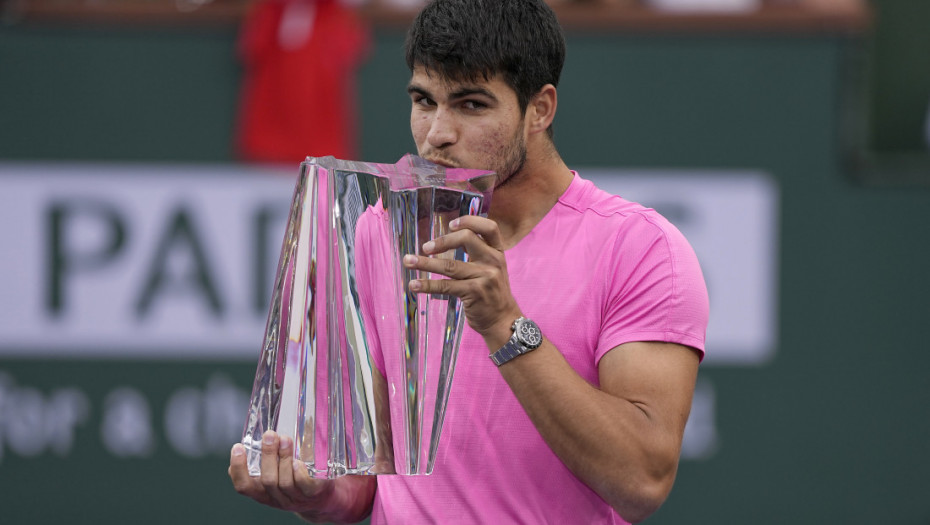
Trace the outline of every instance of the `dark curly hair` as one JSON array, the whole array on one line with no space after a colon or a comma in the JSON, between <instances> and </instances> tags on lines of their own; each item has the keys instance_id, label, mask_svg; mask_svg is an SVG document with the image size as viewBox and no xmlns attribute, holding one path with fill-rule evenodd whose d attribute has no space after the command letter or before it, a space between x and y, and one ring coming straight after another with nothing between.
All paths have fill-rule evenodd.
<instances>
[{"instance_id":1,"label":"dark curly hair","mask_svg":"<svg viewBox=\"0 0 930 525\"><path fill-rule=\"evenodd\" d=\"M557 86L565 57L565 45L563 33L553 12L542 0L433 0L424 7L409 29L405 44L406 62L412 72L416 65L447 78L462 81L488 80L498 74L516 92L521 111L525 112L531 98L546 84Z\"/></svg>"}]
</instances>

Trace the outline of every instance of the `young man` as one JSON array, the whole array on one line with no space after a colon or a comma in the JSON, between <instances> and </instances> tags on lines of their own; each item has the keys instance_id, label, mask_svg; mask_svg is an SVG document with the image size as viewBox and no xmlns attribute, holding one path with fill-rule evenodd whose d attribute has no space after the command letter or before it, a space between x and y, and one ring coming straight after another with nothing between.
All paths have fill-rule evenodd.
<instances>
[{"instance_id":1,"label":"young man","mask_svg":"<svg viewBox=\"0 0 930 525\"><path fill-rule=\"evenodd\" d=\"M261 478L249 478L241 444L233 448L229 472L237 491L261 502L298 513L310 521L356 521L372 513L372 523L624 523L641 521L661 506L672 486L704 341L708 312L706 289L694 254L680 233L654 211L600 191L564 165L552 141L551 127L557 106L557 85L564 57L564 42L553 12L540 0L436 0L425 7L408 33L407 61L410 68L411 128L420 156L447 166L493 170L499 175L488 219L468 215L452 225L453 232L423 247L428 254L464 246L470 258L466 264L408 255L403 264L451 278L411 282L414 292L453 294L462 299L469 328L463 337L437 463L432 476L343 477L333 481L311 480L302 464L291 461L293 442L268 432L263 450Z\"/></svg>"}]
</instances>

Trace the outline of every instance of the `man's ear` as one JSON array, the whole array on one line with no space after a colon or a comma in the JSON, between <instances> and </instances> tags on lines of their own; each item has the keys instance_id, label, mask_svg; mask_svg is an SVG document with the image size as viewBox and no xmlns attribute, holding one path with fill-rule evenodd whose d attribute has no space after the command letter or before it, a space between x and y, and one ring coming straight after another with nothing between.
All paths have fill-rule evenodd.
<instances>
[{"instance_id":1,"label":"man's ear","mask_svg":"<svg viewBox=\"0 0 930 525\"><path fill-rule=\"evenodd\" d=\"M551 84L545 84L532 98L529 102L527 110L528 120L527 124L529 134L542 132L549 128L555 116L557 105L557 92L555 87Z\"/></svg>"}]
</instances>

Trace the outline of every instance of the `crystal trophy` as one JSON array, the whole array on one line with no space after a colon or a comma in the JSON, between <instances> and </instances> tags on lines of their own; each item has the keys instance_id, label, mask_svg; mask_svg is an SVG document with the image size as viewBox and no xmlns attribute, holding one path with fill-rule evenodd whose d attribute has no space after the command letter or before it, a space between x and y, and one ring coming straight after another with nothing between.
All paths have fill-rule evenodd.
<instances>
[{"instance_id":1,"label":"crystal trophy","mask_svg":"<svg viewBox=\"0 0 930 525\"><path fill-rule=\"evenodd\" d=\"M462 304L456 296L411 293L407 287L411 279L438 279L446 277L404 268L400 262L405 254L421 254L422 244L448 232L449 222L463 215L487 215L495 176L492 172L446 168L409 154L393 165L308 157L302 164L291 204L242 442L247 451L250 474L259 475L262 434L269 429L294 439L294 457L305 463L313 478L333 478L347 474L430 474L433 469L464 322ZM467 261L463 248L431 256Z\"/></svg>"}]
</instances>

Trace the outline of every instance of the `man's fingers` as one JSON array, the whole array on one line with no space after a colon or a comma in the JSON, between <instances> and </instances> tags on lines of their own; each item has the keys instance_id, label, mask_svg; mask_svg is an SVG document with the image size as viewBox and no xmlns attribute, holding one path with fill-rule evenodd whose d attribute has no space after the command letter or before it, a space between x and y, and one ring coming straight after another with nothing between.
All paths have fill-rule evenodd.
<instances>
[{"instance_id":1,"label":"man's fingers","mask_svg":"<svg viewBox=\"0 0 930 525\"><path fill-rule=\"evenodd\" d=\"M303 462L294 458L294 443L291 438L269 431L262 438L261 473L257 478L249 475L246 450L240 443L232 447L228 472L236 491L263 504L290 511L301 512L314 507L329 492L333 490L333 484L327 480L319 480L312 478Z\"/></svg>"},{"instance_id":2,"label":"man's fingers","mask_svg":"<svg viewBox=\"0 0 930 525\"><path fill-rule=\"evenodd\" d=\"M238 443L232 447L230 458L230 464L228 473L235 489L238 493L251 498L263 504L270 504L270 499L258 479L251 476L248 470L246 451L242 444Z\"/></svg>"},{"instance_id":3,"label":"man's fingers","mask_svg":"<svg viewBox=\"0 0 930 525\"><path fill-rule=\"evenodd\" d=\"M423 271L432 274L438 274L457 279L464 279L478 277L476 267L467 264L453 259L427 257L412 255L405 255L403 262L407 268Z\"/></svg>"},{"instance_id":4,"label":"man's fingers","mask_svg":"<svg viewBox=\"0 0 930 525\"><path fill-rule=\"evenodd\" d=\"M280 436L280 444L278 452L278 486L281 491L290 498L293 494L294 490L294 477L293 466L294 460L293 445L293 441L290 437L284 436Z\"/></svg>"},{"instance_id":5,"label":"man's fingers","mask_svg":"<svg viewBox=\"0 0 930 525\"><path fill-rule=\"evenodd\" d=\"M442 257L445 253L463 247L470 259L478 261L487 259L489 257L496 258L504 252L498 245L490 243L488 239L469 229L462 228L458 230L445 234L425 243L422 247L422 254Z\"/></svg>"},{"instance_id":6,"label":"man's fingers","mask_svg":"<svg viewBox=\"0 0 930 525\"><path fill-rule=\"evenodd\" d=\"M471 215L465 215L453 220L450 224L450 230L455 231L470 230L481 237L487 245L499 251L503 251L502 237L498 226L496 222L490 219L484 217Z\"/></svg>"},{"instance_id":7,"label":"man's fingers","mask_svg":"<svg viewBox=\"0 0 930 525\"><path fill-rule=\"evenodd\" d=\"M409 284L410 291L421 293L425 293L445 295L452 295L457 297L461 296L465 289L458 284L462 282L451 279L421 279L419 280L411 280Z\"/></svg>"},{"instance_id":8,"label":"man's fingers","mask_svg":"<svg viewBox=\"0 0 930 525\"><path fill-rule=\"evenodd\" d=\"M248 471L246 452L244 447L241 443L237 443L231 448L230 459L230 465L228 471L229 476L237 492L244 493L251 487L253 481Z\"/></svg>"},{"instance_id":9,"label":"man's fingers","mask_svg":"<svg viewBox=\"0 0 930 525\"><path fill-rule=\"evenodd\" d=\"M299 494L295 496L295 500L298 500L311 507L316 508L322 502L328 501L335 487L335 483L331 480L316 479L311 476L305 464L301 461L294 461L293 474L295 487Z\"/></svg>"},{"instance_id":10,"label":"man's fingers","mask_svg":"<svg viewBox=\"0 0 930 525\"><path fill-rule=\"evenodd\" d=\"M319 496L325 487L326 481L314 479L310 475L305 463L294 455L294 443L290 438L281 436L279 452L279 463L278 486L283 494L295 505L305 506L309 502ZM290 510L297 510L296 506Z\"/></svg>"},{"instance_id":11,"label":"man's fingers","mask_svg":"<svg viewBox=\"0 0 930 525\"><path fill-rule=\"evenodd\" d=\"M303 497L308 498L316 498L320 493L324 483L326 482L312 478L308 470L302 461L295 461L293 467L293 477L295 486L300 492Z\"/></svg>"},{"instance_id":12,"label":"man's fingers","mask_svg":"<svg viewBox=\"0 0 930 525\"><path fill-rule=\"evenodd\" d=\"M269 497L276 502L279 507L286 508L290 500L281 491L279 487L279 466L280 462L279 458L280 438L276 432L270 431L266 431L263 435L262 444L260 481Z\"/></svg>"}]
</instances>

